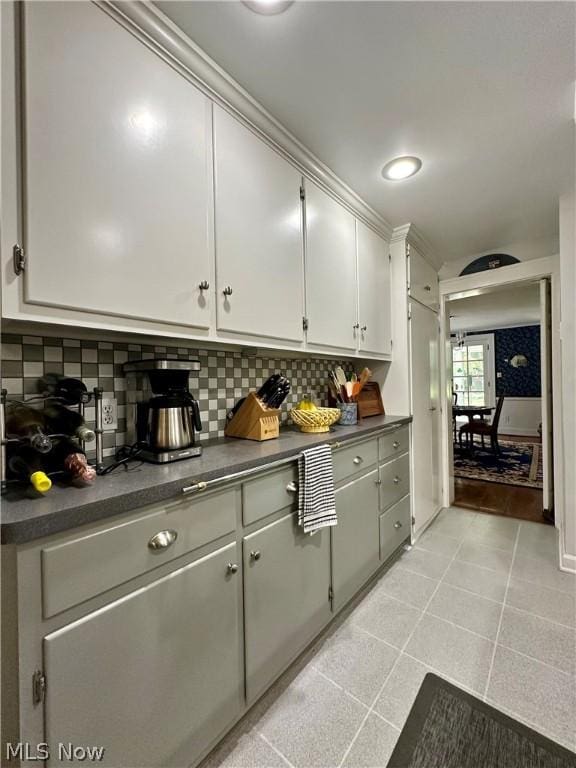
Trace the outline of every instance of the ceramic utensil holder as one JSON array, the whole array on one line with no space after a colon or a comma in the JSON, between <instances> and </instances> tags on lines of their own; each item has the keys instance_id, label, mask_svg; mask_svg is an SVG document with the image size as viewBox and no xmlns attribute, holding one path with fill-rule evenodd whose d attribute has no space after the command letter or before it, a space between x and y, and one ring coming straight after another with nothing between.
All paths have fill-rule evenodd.
<instances>
[{"instance_id":1,"label":"ceramic utensil holder","mask_svg":"<svg viewBox=\"0 0 576 768\"><path fill-rule=\"evenodd\" d=\"M358 419L357 402L351 402L349 403L338 403L337 406L341 413L339 424L342 425L353 425L357 424Z\"/></svg>"}]
</instances>

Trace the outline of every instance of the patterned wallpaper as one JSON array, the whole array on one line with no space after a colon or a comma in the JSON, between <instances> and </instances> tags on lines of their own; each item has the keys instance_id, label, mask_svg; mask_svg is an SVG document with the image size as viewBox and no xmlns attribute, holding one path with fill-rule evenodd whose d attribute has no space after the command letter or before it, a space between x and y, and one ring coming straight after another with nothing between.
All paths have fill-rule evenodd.
<instances>
[{"instance_id":1,"label":"patterned wallpaper","mask_svg":"<svg viewBox=\"0 0 576 768\"><path fill-rule=\"evenodd\" d=\"M200 441L223 437L227 411L250 390L257 389L270 374L280 371L291 380L292 389L282 408L282 421L288 421L288 410L306 394L314 395L319 404L325 404L327 370L339 364L348 371L351 361L309 358L289 359L281 357L248 356L246 352L199 349L183 346L154 345L34 336L2 334L2 387L7 389L8 397L20 398L38 393L38 380L46 373L58 373L83 380L89 390L97 386L104 390L104 397L115 397L118 404L118 430L104 433L104 456L113 456L116 447L123 445L128 438L127 431L132 406L142 395L137 391L129 390L126 385L136 379L123 375L122 364L128 360L149 359L164 357L184 360L197 358L202 370L190 373L190 390L199 402L203 426ZM86 419L90 427L94 425L94 408L88 405L86 409Z\"/></svg>"},{"instance_id":2,"label":"patterned wallpaper","mask_svg":"<svg viewBox=\"0 0 576 768\"><path fill-rule=\"evenodd\" d=\"M511 328L498 329L493 331L480 331L467 334L472 336L476 333L493 333L495 338L496 396L503 395L510 397L541 397L540 325ZM529 364L523 368L514 368L509 361L517 354L526 355Z\"/></svg>"}]
</instances>

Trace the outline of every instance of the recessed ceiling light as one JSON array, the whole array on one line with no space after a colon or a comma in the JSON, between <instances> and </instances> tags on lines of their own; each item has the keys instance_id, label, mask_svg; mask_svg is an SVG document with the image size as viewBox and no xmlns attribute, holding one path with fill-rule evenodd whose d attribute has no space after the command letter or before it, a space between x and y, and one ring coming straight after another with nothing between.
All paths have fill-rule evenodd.
<instances>
[{"instance_id":1,"label":"recessed ceiling light","mask_svg":"<svg viewBox=\"0 0 576 768\"><path fill-rule=\"evenodd\" d=\"M410 156L403 156L394 159L389 162L383 167L382 172L383 177L389 180L402 180L412 176L418 172L422 166L422 162L418 157Z\"/></svg>"},{"instance_id":2,"label":"recessed ceiling light","mask_svg":"<svg viewBox=\"0 0 576 768\"><path fill-rule=\"evenodd\" d=\"M289 6L293 4L294 0L242 0L243 4L251 10L262 15L275 15L284 12Z\"/></svg>"}]
</instances>

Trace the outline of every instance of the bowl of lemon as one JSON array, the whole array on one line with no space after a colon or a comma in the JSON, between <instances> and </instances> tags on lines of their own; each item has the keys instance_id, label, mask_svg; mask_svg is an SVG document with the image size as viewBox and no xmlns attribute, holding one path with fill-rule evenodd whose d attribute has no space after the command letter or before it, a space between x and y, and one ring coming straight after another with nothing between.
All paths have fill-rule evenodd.
<instances>
[{"instance_id":1,"label":"bowl of lemon","mask_svg":"<svg viewBox=\"0 0 576 768\"><path fill-rule=\"evenodd\" d=\"M324 433L330 431L330 426L337 422L340 418L341 414L340 410L336 408L326 408L316 406L310 397L305 397L297 406L290 411L290 417L295 425L299 427L300 431L307 433Z\"/></svg>"}]
</instances>

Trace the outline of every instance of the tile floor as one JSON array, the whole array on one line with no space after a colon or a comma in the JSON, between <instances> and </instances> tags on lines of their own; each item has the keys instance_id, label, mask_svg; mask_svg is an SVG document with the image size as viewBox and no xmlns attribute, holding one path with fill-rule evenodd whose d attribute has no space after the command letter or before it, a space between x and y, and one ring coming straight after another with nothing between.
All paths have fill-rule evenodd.
<instances>
[{"instance_id":1,"label":"tile floor","mask_svg":"<svg viewBox=\"0 0 576 768\"><path fill-rule=\"evenodd\" d=\"M433 671L573 750L576 746L576 577L559 571L555 565L556 548L555 529L542 525L453 508L444 511L410 551L405 551L356 606L347 612L337 627L302 657L207 759L205 768L286 768L384 768L426 672Z\"/></svg>"}]
</instances>

